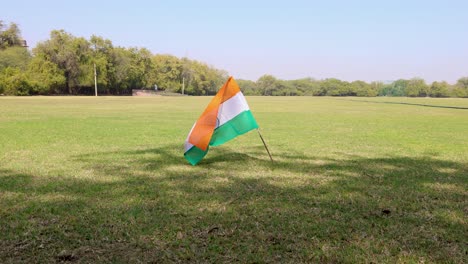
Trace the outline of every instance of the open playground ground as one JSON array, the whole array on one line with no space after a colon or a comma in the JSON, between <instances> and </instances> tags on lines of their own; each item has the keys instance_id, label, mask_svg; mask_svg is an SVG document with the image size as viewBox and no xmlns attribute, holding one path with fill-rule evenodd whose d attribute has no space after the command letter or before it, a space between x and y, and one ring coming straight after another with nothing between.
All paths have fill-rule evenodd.
<instances>
[{"instance_id":1,"label":"open playground ground","mask_svg":"<svg viewBox=\"0 0 468 264\"><path fill-rule=\"evenodd\" d=\"M468 99L287 97L246 97L273 156L271 162L256 132L252 131L210 151L198 166L190 166L183 156L183 143L192 125L209 102L209 97L0 97L0 262L44 263L57 262L93 263L184 262L299 263L303 262L428 263L468 263Z\"/></svg>"}]
</instances>

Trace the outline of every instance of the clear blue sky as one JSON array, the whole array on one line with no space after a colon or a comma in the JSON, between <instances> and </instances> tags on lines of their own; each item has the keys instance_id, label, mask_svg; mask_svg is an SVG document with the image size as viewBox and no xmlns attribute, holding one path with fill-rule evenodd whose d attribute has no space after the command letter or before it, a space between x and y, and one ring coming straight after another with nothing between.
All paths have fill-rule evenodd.
<instances>
[{"instance_id":1,"label":"clear blue sky","mask_svg":"<svg viewBox=\"0 0 468 264\"><path fill-rule=\"evenodd\" d=\"M420 77L429 82L436 80L445 80L453 83L460 77L468 75L468 1L441 0L437 1L402 0L384 1L369 0L359 1L299 1L295 0L271 1L238 0L234 1L179 1L175 0L159 1L102 1L96 0L64 1L43 0L39 1L4 1L0 7L0 20L18 23L30 46L47 39L52 29L63 29L76 36L88 37L94 34L113 40L114 45L146 47L154 53L169 53L180 57L187 56L226 70L236 78L255 80L263 74L271 74L284 79L311 77L319 79L333 77L350 81L360 79L365 81Z\"/></svg>"}]
</instances>

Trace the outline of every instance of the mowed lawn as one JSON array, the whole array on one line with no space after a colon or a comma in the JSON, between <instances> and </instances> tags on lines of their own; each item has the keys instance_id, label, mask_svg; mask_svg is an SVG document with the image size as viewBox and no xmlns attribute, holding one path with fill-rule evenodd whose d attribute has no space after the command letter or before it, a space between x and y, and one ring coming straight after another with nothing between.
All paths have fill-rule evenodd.
<instances>
[{"instance_id":1,"label":"mowed lawn","mask_svg":"<svg viewBox=\"0 0 468 264\"><path fill-rule=\"evenodd\" d=\"M246 97L275 161L271 162L256 132L252 131L221 146L212 148L200 165L190 166L183 157L183 143L188 132L209 101L210 97L158 97L146 98L124 97L0 97L0 263L35 263L68 262L86 263L191 262L294 263L307 262L468 263L468 99L350 98L312 97Z\"/></svg>"}]
</instances>

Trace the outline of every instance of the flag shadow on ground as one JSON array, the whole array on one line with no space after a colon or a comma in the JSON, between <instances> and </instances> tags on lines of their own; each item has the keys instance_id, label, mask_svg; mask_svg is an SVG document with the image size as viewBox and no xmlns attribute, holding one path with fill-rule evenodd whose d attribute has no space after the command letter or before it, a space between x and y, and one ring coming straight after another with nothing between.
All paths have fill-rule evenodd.
<instances>
[{"instance_id":1,"label":"flag shadow on ground","mask_svg":"<svg viewBox=\"0 0 468 264\"><path fill-rule=\"evenodd\" d=\"M416 158L399 156L372 158L344 155L339 158L319 157L291 152L276 153L276 161L272 164L260 147L250 147L237 152L227 147L217 147L197 166L190 166L180 153L178 144L145 149L96 153L74 156L70 161L81 165L80 177L51 175L32 175L5 170L0 171L1 209L1 233L6 235L0 239L0 260L13 261L25 260L60 261L67 258L84 262L106 261L183 262L201 261L216 262L308 262L312 261L331 262L355 261L376 262L398 260L461 261L466 257L465 243L466 233L466 187L467 164L441 160L432 157Z\"/></svg>"}]
</instances>

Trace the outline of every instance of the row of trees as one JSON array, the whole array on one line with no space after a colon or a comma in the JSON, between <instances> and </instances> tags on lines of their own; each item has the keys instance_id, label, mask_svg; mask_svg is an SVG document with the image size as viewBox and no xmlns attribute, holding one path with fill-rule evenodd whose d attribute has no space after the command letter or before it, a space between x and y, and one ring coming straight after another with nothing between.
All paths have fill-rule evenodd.
<instances>
[{"instance_id":1,"label":"row of trees","mask_svg":"<svg viewBox=\"0 0 468 264\"><path fill-rule=\"evenodd\" d=\"M347 82L332 78L323 80L316 80L311 78L307 78L295 80L281 80L269 75L264 75L255 82L247 80L238 80L238 82L243 89L246 95L296 96L306 95L317 96L362 96L366 97L381 96L437 97L468 97L468 77L460 78L455 85L451 85L444 81L440 82L434 82L429 85L422 79L418 78L414 78L409 80L401 79L390 83L376 82L367 83L363 81L359 81Z\"/></svg>"},{"instance_id":2,"label":"row of trees","mask_svg":"<svg viewBox=\"0 0 468 264\"><path fill-rule=\"evenodd\" d=\"M227 73L198 61L181 58L170 55L153 54L145 48L127 48L114 46L111 41L98 36L93 36L89 39L74 36L62 30L52 30L49 39L36 45L30 53L25 47L18 26L12 22L8 27L0 20L0 94L15 95L94 94L94 67L96 67L99 94L131 94L131 89L153 89L156 84L159 89L180 93L183 88L186 94L197 95L213 95L227 78ZM434 82L428 86L423 79L398 80L391 83L355 81L347 82L332 78L323 80L308 78L293 80L281 80L269 75L264 75L256 81L237 80L246 95L289 96L311 95L316 96L357 96L468 97L468 77L462 78L454 85L450 85L446 82Z\"/></svg>"},{"instance_id":3,"label":"row of trees","mask_svg":"<svg viewBox=\"0 0 468 264\"><path fill-rule=\"evenodd\" d=\"M131 48L115 47L111 41L98 36L91 36L90 40L80 37L76 37L62 30L55 30L51 32L49 39L36 45L32 50L32 54L23 46L18 27L14 23L7 27L1 22L0 33L1 38L0 51L0 94L15 95L90 94L94 93L94 66L96 67L98 88L100 94L131 94L131 89L154 89L155 84L160 89L179 93L184 86L186 94L199 95L214 94L227 78L227 73L198 61L167 55L153 54L145 48ZM3 38L4 33L15 36L14 41L10 41L11 37Z\"/></svg>"},{"instance_id":4,"label":"row of trees","mask_svg":"<svg viewBox=\"0 0 468 264\"><path fill-rule=\"evenodd\" d=\"M316 96L377 96L380 88L381 84L376 82L369 84L363 81L348 82L333 78L322 80L317 80L310 78L306 78L294 80L281 80L269 75L264 75L255 82L247 80L240 80L238 81L240 85L244 89L244 93L248 95L286 96L299 96L303 95Z\"/></svg>"}]
</instances>

